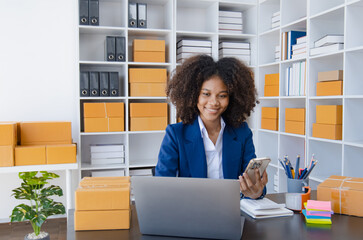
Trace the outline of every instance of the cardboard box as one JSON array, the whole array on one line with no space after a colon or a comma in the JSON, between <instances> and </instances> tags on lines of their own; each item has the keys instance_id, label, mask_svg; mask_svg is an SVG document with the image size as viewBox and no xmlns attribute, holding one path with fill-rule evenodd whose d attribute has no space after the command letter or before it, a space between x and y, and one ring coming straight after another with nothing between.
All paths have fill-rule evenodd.
<instances>
[{"instance_id":1,"label":"cardboard box","mask_svg":"<svg viewBox=\"0 0 363 240\"><path fill-rule=\"evenodd\" d=\"M85 187L86 186L104 186L106 185L111 186L115 186L124 185L125 183L128 184L130 183L130 178L129 176L126 176L122 177L83 177L79 184L79 186Z\"/></svg>"},{"instance_id":2,"label":"cardboard box","mask_svg":"<svg viewBox=\"0 0 363 240\"><path fill-rule=\"evenodd\" d=\"M167 117L131 117L130 120L130 131L148 131L165 130L167 126L168 122L168 121Z\"/></svg>"},{"instance_id":3,"label":"cardboard box","mask_svg":"<svg viewBox=\"0 0 363 240\"><path fill-rule=\"evenodd\" d=\"M285 120L285 132L288 133L298 134L305 135L305 121L291 121Z\"/></svg>"},{"instance_id":4,"label":"cardboard box","mask_svg":"<svg viewBox=\"0 0 363 240\"><path fill-rule=\"evenodd\" d=\"M83 117L86 118L103 118L107 117L106 114L106 103L102 102L98 103L92 103L86 102L88 103L83 103Z\"/></svg>"},{"instance_id":5,"label":"cardboard box","mask_svg":"<svg viewBox=\"0 0 363 240\"><path fill-rule=\"evenodd\" d=\"M168 107L167 103L130 103L130 117L167 117Z\"/></svg>"},{"instance_id":6,"label":"cardboard box","mask_svg":"<svg viewBox=\"0 0 363 240\"><path fill-rule=\"evenodd\" d=\"M276 131L278 130L278 119L270 119L262 118L261 121L261 129L264 129Z\"/></svg>"},{"instance_id":7,"label":"cardboard box","mask_svg":"<svg viewBox=\"0 0 363 240\"><path fill-rule=\"evenodd\" d=\"M330 139L335 140L342 140L342 125L329 124L325 124L313 123L313 131L312 133L313 137Z\"/></svg>"},{"instance_id":8,"label":"cardboard box","mask_svg":"<svg viewBox=\"0 0 363 240\"><path fill-rule=\"evenodd\" d=\"M124 185L126 186L114 187L82 187L78 188L75 193L75 210L115 210L130 209L130 186Z\"/></svg>"},{"instance_id":9,"label":"cardboard box","mask_svg":"<svg viewBox=\"0 0 363 240\"><path fill-rule=\"evenodd\" d=\"M316 123L325 124L342 124L342 105L317 105L316 108Z\"/></svg>"},{"instance_id":10,"label":"cardboard box","mask_svg":"<svg viewBox=\"0 0 363 240\"><path fill-rule=\"evenodd\" d=\"M108 118L84 118L84 132L108 132Z\"/></svg>"},{"instance_id":11,"label":"cardboard box","mask_svg":"<svg viewBox=\"0 0 363 240\"><path fill-rule=\"evenodd\" d=\"M10 146L0 146L0 167L10 167L14 166L14 147L9 145Z\"/></svg>"},{"instance_id":12,"label":"cardboard box","mask_svg":"<svg viewBox=\"0 0 363 240\"><path fill-rule=\"evenodd\" d=\"M74 227L76 231L83 230L102 230L123 229L129 229L130 227L131 210L113 210L91 211L80 211L76 210L74 213Z\"/></svg>"},{"instance_id":13,"label":"cardboard box","mask_svg":"<svg viewBox=\"0 0 363 240\"><path fill-rule=\"evenodd\" d=\"M129 83L166 83L167 79L167 70L165 69L145 68L130 68L129 71Z\"/></svg>"},{"instance_id":14,"label":"cardboard box","mask_svg":"<svg viewBox=\"0 0 363 240\"><path fill-rule=\"evenodd\" d=\"M133 43L133 53L134 61L137 62L165 62L165 40L153 40L135 39Z\"/></svg>"},{"instance_id":15,"label":"cardboard box","mask_svg":"<svg viewBox=\"0 0 363 240\"><path fill-rule=\"evenodd\" d=\"M329 81L325 82L317 82L317 86L316 93L317 96L325 96L338 95L342 95L343 93L343 81Z\"/></svg>"},{"instance_id":16,"label":"cardboard box","mask_svg":"<svg viewBox=\"0 0 363 240\"><path fill-rule=\"evenodd\" d=\"M166 83L130 83L130 96L141 96L160 97L165 97L166 95L165 88L166 90Z\"/></svg>"},{"instance_id":17,"label":"cardboard box","mask_svg":"<svg viewBox=\"0 0 363 240\"><path fill-rule=\"evenodd\" d=\"M0 122L0 146L11 146L15 147L17 144L17 123L15 122Z\"/></svg>"},{"instance_id":18,"label":"cardboard box","mask_svg":"<svg viewBox=\"0 0 363 240\"><path fill-rule=\"evenodd\" d=\"M61 144L72 144L71 122L21 122L20 125L21 131L21 145L52 145L52 144L56 145Z\"/></svg>"},{"instance_id":19,"label":"cardboard box","mask_svg":"<svg viewBox=\"0 0 363 240\"><path fill-rule=\"evenodd\" d=\"M60 164L75 163L77 162L76 153L76 144L72 144L68 145L47 145L46 148L46 163L49 164Z\"/></svg>"},{"instance_id":20,"label":"cardboard box","mask_svg":"<svg viewBox=\"0 0 363 240\"><path fill-rule=\"evenodd\" d=\"M261 118L276 119L280 118L279 117L279 108L277 107L262 107L261 110Z\"/></svg>"},{"instance_id":21,"label":"cardboard box","mask_svg":"<svg viewBox=\"0 0 363 240\"><path fill-rule=\"evenodd\" d=\"M137 51L135 52L134 53L134 62L165 62L165 52L153 52L141 51Z\"/></svg>"},{"instance_id":22,"label":"cardboard box","mask_svg":"<svg viewBox=\"0 0 363 240\"><path fill-rule=\"evenodd\" d=\"M292 121L305 122L305 108L285 108L285 121Z\"/></svg>"},{"instance_id":23,"label":"cardboard box","mask_svg":"<svg viewBox=\"0 0 363 240\"><path fill-rule=\"evenodd\" d=\"M361 202L363 198L363 178L354 178L342 176L338 176L332 175L323 182L317 186L317 200L322 201L331 201L332 206L332 210L336 213L351 215L356 216L363 217L363 209L361 206Z\"/></svg>"},{"instance_id":24,"label":"cardboard box","mask_svg":"<svg viewBox=\"0 0 363 240\"><path fill-rule=\"evenodd\" d=\"M332 70L334 71L318 72L318 80L319 82L324 81L332 81L343 80L343 70Z\"/></svg>"},{"instance_id":25,"label":"cardboard box","mask_svg":"<svg viewBox=\"0 0 363 240\"><path fill-rule=\"evenodd\" d=\"M109 118L124 118L124 103L120 102L109 102L107 103L106 104L106 116Z\"/></svg>"},{"instance_id":26,"label":"cardboard box","mask_svg":"<svg viewBox=\"0 0 363 240\"><path fill-rule=\"evenodd\" d=\"M119 132L124 131L124 119L123 117L121 118L108 118L109 125L108 127L108 131L111 132Z\"/></svg>"},{"instance_id":27,"label":"cardboard box","mask_svg":"<svg viewBox=\"0 0 363 240\"><path fill-rule=\"evenodd\" d=\"M266 86L265 84L264 89L264 96L266 97L279 96L279 85L270 85Z\"/></svg>"},{"instance_id":28,"label":"cardboard box","mask_svg":"<svg viewBox=\"0 0 363 240\"><path fill-rule=\"evenodd\" d=\"M46 147L44 146L19 146L15 147L15 166L32 165L41 165L46 164Z\"/></svg>"},{"instance_id":29,"label":"cardboard box","mask_svg":"<svg viewBox=\"0 0 363 240\"><path fill-rule=\"evenodd\" d=\"M265 86L278 85L279 85L279 73L274 73L276 74L265 74Z\"/></svg>"}]
</instances>

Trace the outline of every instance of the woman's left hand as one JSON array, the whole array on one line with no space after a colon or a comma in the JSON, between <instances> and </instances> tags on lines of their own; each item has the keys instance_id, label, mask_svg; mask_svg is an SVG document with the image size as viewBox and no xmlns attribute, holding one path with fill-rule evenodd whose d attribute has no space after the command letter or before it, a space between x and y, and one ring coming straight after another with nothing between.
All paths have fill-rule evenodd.
<instances>
[{"instance_id":1,"label":"woman's left hand","mask_svg":"<svg viewBox=\"0 0 363 240\"><path fill-rule=\"evenodd\" d=\"M266 171L265 170L263 174L261 179L261 177L258 169L255 169L255 176L256 182L254 185L251 180L245 172L243 176L239 176L240 188L241 192L243 193L245 197L248 197L252 199L255 199L261 196L264 188L268 181L268 179Z\"/></svg>"}]
</instances>

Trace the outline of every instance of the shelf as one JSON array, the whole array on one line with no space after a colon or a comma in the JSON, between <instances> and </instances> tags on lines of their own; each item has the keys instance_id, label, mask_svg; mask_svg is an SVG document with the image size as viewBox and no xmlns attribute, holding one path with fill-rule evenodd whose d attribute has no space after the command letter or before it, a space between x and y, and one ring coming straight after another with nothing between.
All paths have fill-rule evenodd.
<instances>
[{"instance_id":1,"label":"shelf","mask_svg":"<svg viewBox=\"0 0 363 240\"><path fill-rule=\"evenodd\" d=\"M82 34L96 34L115 35L123 35L125 30L127 30L123 27L115 27L97 26L92 26L80 25L79 28L79 33Z\"/></svg>"},{"instance_id":2,"label":"shelf","mask_svg":"<svg viewBox=\"0 0 363 240\"><path fill-rule=\"evenodd\" d=\"M116 164L100 165L93 165L86 163L82 163L81 168L79 169L84 170L98 170L115 169L124 169L128 167L124 164Z\"/></svg>"},{"instance_id":3,"label":"shelf","mask_svg":"<svg viewBox=\"0 0 363 240\"><path fill-rule=\"evenodd\" d=\"M344 49L334 52L322 54L311 56L310 55L310 59L315 59L320 58L337 55L342 54L344 53Z\"/></svg>"},{"instance_id":4,"label":"shelf","mask_svg":"<svg viewBox=\"0 0 363 240\"><path fill-rule=\"evenodd\" d=\"M281 64L288 64L296 62L305 61L306 61L306 58L300 58L298 59L292 59L281 61Z\"/></svg>"},{"instance_id":5,"label":"shelf","mask_svg":"<svg viewBox=\"0 0 363 240\"><path fill-rule=\"evenodd\" d=\"M257 37L257 35L253 34L242 34L226 33L218 33L220 39L251 39Z\"/></svg>"},{"instance_id":6,"label":"shelf","mask_svg":"<svg viewBox=\"0 0 363 240\"><path fill-rule=\"evenodd\" d=\"M318 18L320 17L324 17L324 15L333 14L335 13L333 12L341 9L344 9L345 4L341 4L341 5L336 6L329 9L323 11L314 15L310 16L310 19Z\"/></svg>"},{"instance_id":7,"label":"shelf","mask_svg":"<svg viewBox=\"0 0 363 240\"><path fill-rule=\"evenodd\" d=\"M73 163L69 164L59 164L39 165L20 166L8 167L0 167L0 173L15 173L19 172L36 171L56 171L69 170L73 170L78 169L78 164L76 163Z\"/></svg>"},{"instance_id":8,"label":"shelf","mask_svg":"<svg viewBox=\"0 0 363 240\"><path fill-rule=\"evenodd\" d=\"M345 52L348 53L358 51L356 52L361 51L363 51L363 46L358 46L360 47L354 47L347 49L345 49Z\"/></svg>"},{"instance_id":9,"label":"shelf","mask_svg":"<svg viewBox=\"0 0 363 240\"><path fill-rule=\"evenodd\" d=\"M347 99L363 99L363 96L361 95L345 95L344 98Z\"/></svg>"},{"instance_id":10,"label":"shelf","mask_svg":"<svg viewBox=\"0 0 363 240\"><path fill-rule=\"evenodd\" d=\"M340 140L335 140L320 138L313 137L309 137L309 140L317 141L322 142L324 142L338 144L342 144L342 141Z\"/></svg>"},{"instance_id":11,"label":"shelf","mask_svg":"<svg viewBox=\"0 0 363 240\"><path fill-rule=\"evenodd\" d=\"M279 65L280 61L276 62L273 62L260 65L259 66L260 68L264 67L268 67L272 66Z\"/></svg>"},{"instance_id":12,"label":"shelf","mask_svg":"<svg viewBox=\"0 0 363 240\"><path fill-rule=\"evenodd\" d=\"M344 144L350 146L363 148L363 141L351 142L345 141Z\"/></svg>"},{"instance_id":13,"label":"shelf","mask_svg":"<svg viewBox=\"0 0 363 240\"><path fill-rule=\"evenodd\" d=\"M307 136L305 135L295 134L283 132L280 132L280 135L290 136L293 137L300 138L304 138Z\"/></svg>"},{"instance_id":14,"label":"shelf","mask_svg":"<svg viewBox=\"0 0 363 240\"><path fill-rule=\"evenodd\" d=\"M129 169L130 168L136 168L151 167L155 167L156 165L157 159L130 159Z\"/></svg>"},{"instance_id":15,"label":"shelf","mask_svg":"<svg viewBox=\"0 0 363 240\"><path fill-rule=\"evenodd\" d=\"M264 129L257 129L257 131L267 133L276 134L280 133L277 131L270 130Z\"/></svg>"},{"instance_id":16,"label":"shelf","mask_svg":"<svg viewBox=\"0 0 363 240\"><path fill-rule=\"evenodd\" d=\"M341 95L337 95L333 96L315 96L309 97L309 99L314 100L324 100L339 99L343 99L343 96Z\"/></svg>"},{"instance_id":17,"label":"shelf","mask_svg":"<svg viewBox=\"0 0 363 240\"><path fill-rule=\"evenodd\" d=\"M165 130L159 130L157 131L129 131L128 133L133 135L144 134L150 134L161 133L165 133Z\"/></svg>"},{"instance_id":18,"label":"shelf","mask_svg":"<svg viewBox=\"0 0 363 240\"><path fill-rule=\"evenodd\" d=\"M195 37L199 38L203 37L207 38L208 37L212 37L217 35L217 32L205 32L189 31L176 31L176 32L177 37ZM232 35L234 35L233 33Z\"/></svg>"},{"instance_id":19,"label":"shelf","mask_svg":"<svg viewBox=\"0 0 363 240\"><path fill-rule=\"evenodd\" d=\"M173 64L169 63L153 62L128 62L128 65L131 66L170 66Z\"/></svg>"},{"instance_id":20,"label":"shelf","mask_svg":"<svg viewBox=\"0 0 363 240\"><path fill-rule=\"evenodd\" d=\"M129 35L134 36L166 36L170 34L171 34L171 30L167 29L154 29L144 28L146 29L138 28L128 28L128 31Z\"/></svg>"},{"instance_id":21,"label":"shelf","mask_svg":"<svg viewBox=\"0 0 363 240\"><path fill-rule=\"evenodd\" d=\"M126 64L126 62L119 62L113 61L115 62L99 61L87 61L81 60L83 61L79 61L79 64L84 65L90 65L107 66L122 66Z\"/></svg>"},{"instance_id":22,"label":"shelf","mask_svg":"<svg viewBox=\"0 0 363 240\"><path fill-rule=\"evenodd\" d=\"M270 29L264 32L259 34L259 36L263 36L271 34L276 32L280 30L280 27L276 27L272 29Z\"/></svg>"},{"instance_id":23,"label":"shelf","mask_svg":"<svg viewBox=\"0 0 363 240\"><path fill-rule=\"evenodd\" d=\"M306 96L281 96L280 99L287 100L304 99L306 99Z\"/></svg>"},{"instance_id":24,"label":"shelf","mask_svg":"<svg viewBox=\"0 0 363 240\"><path fill-rule=\"evenodd\" d=\"M166 97L128 97L128 99L133 100L165 100L168 98Z\"/></svg>"},{"instance_id":25,"label":"shelf","mask_svg":"<svg viewBox=\"0 0 363 240\"><path fill-rule=\"evenodd\" d=\"M127 98L125 97L103 97L99 96L101 97L80 97L80 100L124 100Z\"/></svg>"},{"instance_id":26,"label":"shelf","mask_svg":"<svg viewBox=\"0 0 363 240\"><path fill-rule=\"evenodd\" d=\"M307 25L307 17L302 17L304 18L299 19L284 25L280 27L282 32L287 32L293 30L302 31L306 31Z\"/></svg>"},{"instance_id":27,"label":"shelf","mask_svg":"<svg viewBox=\"0 0 363 240\"><path fill-rule=\"evenodd\" d=\"M258 100L277 100L280 98L278 97L259 97Z\"/></svg>"},{"instance_id":28,"label":"shelf","mask_svg":"<svg viewBox=\"0 0 363 240\"><path fill-rule=\"evenodd\" d=\"M83 136L93 136L102 135L100 136L105 135L123 135L127 133L127 131L123 131L125 132L81 132L80 135Z\"/></svg>"}]
</instances>

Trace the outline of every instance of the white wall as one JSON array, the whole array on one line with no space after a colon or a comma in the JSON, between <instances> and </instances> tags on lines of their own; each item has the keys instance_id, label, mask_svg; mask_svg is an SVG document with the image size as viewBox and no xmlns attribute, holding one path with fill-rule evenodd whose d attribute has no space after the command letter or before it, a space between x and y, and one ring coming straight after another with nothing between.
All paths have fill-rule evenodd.
<instances>
[{"instance_id":1,"label":"white wall","mask_svg":"<svg viewBox=\"0 0 363 240\"><path fill-rule=\"evenodd\" d=\"M0 0L0 121L72 121L73 142L78 142L78 106L77 96L78 88L78 53L78 32L77 27L78 21L77 17L78 1L74 0ZM0 174L0 221L7 220L14 206L21 202L11 197L11 190L20 184L16 173ZM54 182L62 187L65 193L65 171L59 171L61 178ZM62 202L65 203L65 197L61 197Z\"/></svg>"}]
</instances>

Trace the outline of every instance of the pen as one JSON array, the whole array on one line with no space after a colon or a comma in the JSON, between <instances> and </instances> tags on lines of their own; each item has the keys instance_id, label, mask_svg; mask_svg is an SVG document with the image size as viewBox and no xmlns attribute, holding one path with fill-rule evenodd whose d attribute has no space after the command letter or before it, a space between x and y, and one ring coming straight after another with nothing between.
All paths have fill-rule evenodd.
<instances>
[{"instance_id":1,"label":"pen","mask_svg":"<svg viewBox=\"0 0 363 240\"><path fill-rule=\"evenodd\" d=\"M279 161L282 166L284 170L286 175L288 175L286 169L286 168L282 162L280 158Z\"/></svg>"},{"instance_id":2,"label":"pen","mask_svg":"<svg viewBox=\"0 0 363 240\"><path fill-rule=\"evenodd\" d=\"M307 170L307 168L305 168L302 172L299 179L303 179L304 176Z\"/></svg>"},{"instance_id":3,"label":"pen","mask_svg":"<svg viewBox=\"0 0 363 240\"><path fill-rule=\"evenodd\" d=\"M295 179L298 179L299 175L298 177L299 173L298 175L299 172L299 169L300 155L297 155L296 165L295 170Z\"/></svg>"},{"instance_id":4,"label":"pen","mask_svg":"<svg viewBox=\"0 0 363 240\"><path fill-rule=\"evenodd\" d=\"M289 162L287 154L286 156L285 154L284 158L287 171L288 178L292 178L292 174L290 166L291 166L290 162Z\"/></svg>"},{"instance_id":5,"label":"pen","mask_svg":"<svg viewBox=\"0 0 363 240\"><path fill-rule=\"evenodd\" d=\"M317 163L317 161L314 161L314 162L309 170L306 175L305 179L309 176L311 172Z\"/></svg>"}]
</instances>

